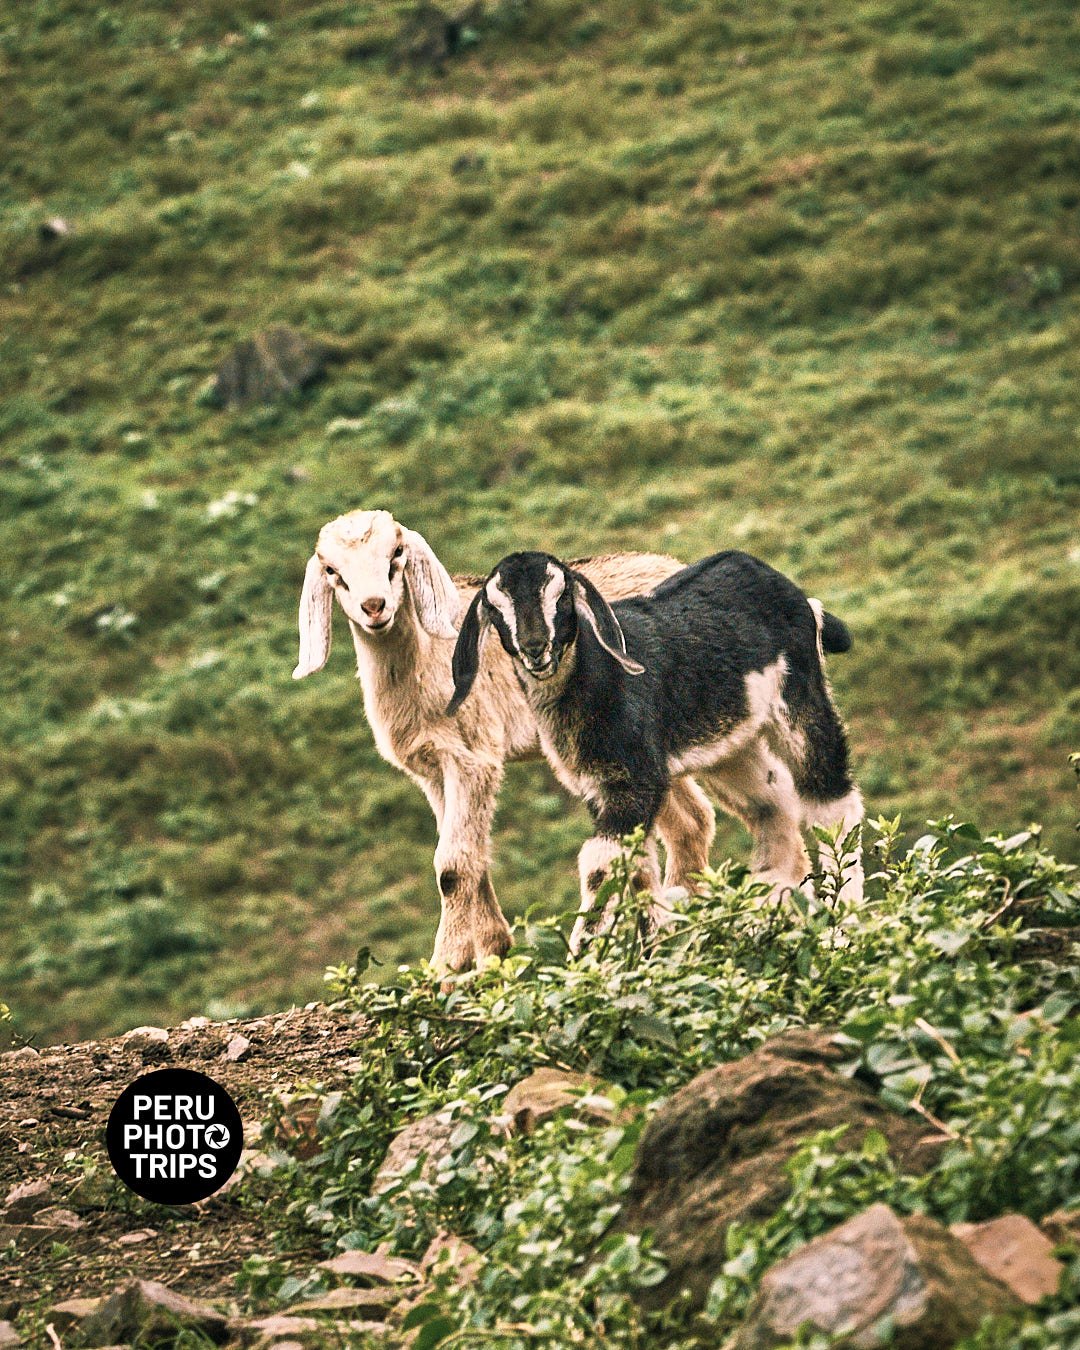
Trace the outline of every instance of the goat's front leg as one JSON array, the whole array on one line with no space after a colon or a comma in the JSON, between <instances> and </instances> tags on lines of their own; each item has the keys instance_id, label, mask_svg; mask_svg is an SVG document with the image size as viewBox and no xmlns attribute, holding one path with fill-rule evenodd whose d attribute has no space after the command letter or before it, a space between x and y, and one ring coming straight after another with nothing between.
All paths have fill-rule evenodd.
<instances>
[{"instance_id":1,"label":"goat's front leg","mask_svg":"<svg viewBox=\"0 0 1080 1350\"><path fill-rule=\"evenodd\" d=\"M441 916L431 963L441 971L467 970L481 963L486 956L503 956L511 944L510 929L498 903L490 877L490 832L503 768L482 762L449 760L443 762L444 805L434 863L441 900Z\"/></svg>"},{"instance_id":2,"label":"goat's front leg","mask_svg":"<svg viewBox=\"0 0 1080 1350\"><path fill-rule=\"evenodd\" d=\"M659 926L658 900L661 886L655 839L652 831L659 803L655 800L632 798L599 808L596 813L596 834L582 846L578 857L581 900L579 914L571 934L570 953L576 956L591 939L610 930L615 920L617 896L612 896L603 907L596 906L598 892L611 875L611 863L622 851L621 839L642 824L646 829L646 841L632 880L635 889L648 891L655 898L650 910L650 926Z\"/></svg>"}]
</instances>

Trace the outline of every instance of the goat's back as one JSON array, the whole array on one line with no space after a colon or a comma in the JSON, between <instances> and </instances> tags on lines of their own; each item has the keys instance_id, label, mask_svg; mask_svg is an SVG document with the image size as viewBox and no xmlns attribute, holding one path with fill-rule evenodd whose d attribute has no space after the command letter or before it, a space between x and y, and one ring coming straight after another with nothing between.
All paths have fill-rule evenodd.
<instances>
[{"instance_id":1,"label":"goat's back","mask_svg":"<svg viewBox=\"0 0 1080 1350\"><path fill-rule=\"evenodd\" d=\"M571 560L567 565L586 576L610 603L626 598L646 594L668 578L688 570L682 562L670 556L651 553L626 552L598 555ZM464 597L469 600L486 578L473 575L456 575L453 580Z\"/></svg>"}]
</instances>

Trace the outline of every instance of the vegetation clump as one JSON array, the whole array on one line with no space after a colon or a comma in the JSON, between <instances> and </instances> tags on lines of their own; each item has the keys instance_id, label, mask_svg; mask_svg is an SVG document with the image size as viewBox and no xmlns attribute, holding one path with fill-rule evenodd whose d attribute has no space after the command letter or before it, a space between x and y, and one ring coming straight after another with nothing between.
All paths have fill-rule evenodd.
<instances>
[{"instance_id":1,"label":"vegetation clump","mask_svg":"<svg viewBox=\"0 0 1080 1350\"><path fill-rule=\"evenodd\" d=\"M288 1217L277 1237L284 1251L317 1232L325 1243L417 1257L437 1234L450 1231L480 1250L479 1270L463 1290L444 1269L407 1317L426 1345L563 1346L578 1343L678 1347L714 1345L738 1325L766 1269L796 1246L876 1202L950 1223L1017 1211L1035 1219L1080 1203L1080 1071L1075 964L1080 931L1080 893L1074 869L1054 861L1034 834L985 838L969 824L941 820L909 849L899 844L899 821L878 821L870 852L878 858L866 901L856 909L838 897L833 854L844 854L844 841L822 834L825 868L814 899L797 893L792 908L767 903L763 887L730 863L709 875L705 894L686 901L676 925L642 950L632 845L618 870L619 922L576 960L568 959L561 929L543 917L526 921L520 945L500 963L441 988L425 969L403 968L381 984L364 983L366 953L354 967L329 971L330 991L363 1016L363 1062L347 1091L323 1101L320 1152L302 1162L279 1153L268 1180L249 1182L249 1195ZM934 1166L923 1175L904 1174L878 1131L850 1141L844 1125L807 1137L788 1164L789 1194L770 1217L726 1231L727 1258L699 1314L678 1303L650 1312L643 1294L666 1276L665 1256L646 1235L627 1232L617 1224L641 1132L667 1095L703 1070L740 1056L785 1028L832 1028L849 1071L875 1087L884 1103L945 1139ZM507 1138L498 1107L509 1086L537 1067L555 1065L593 1075L614 1107L608 1124L596 1124L571 1109ZM1028 1346L1056 1350L1080 1334L1080 1268L1072 1251L1060 1294L1027 1317L987 1326L965 1350ZM372 1195L372 1182L390 1140L402 1124L439 1109L456 1122L445 1147ZM319 1286L321 1275L275 1277L272 1263L256 1262L245 1274L246 1287L264 1300L288 1302Z\"/></svg>"}]
</instances>

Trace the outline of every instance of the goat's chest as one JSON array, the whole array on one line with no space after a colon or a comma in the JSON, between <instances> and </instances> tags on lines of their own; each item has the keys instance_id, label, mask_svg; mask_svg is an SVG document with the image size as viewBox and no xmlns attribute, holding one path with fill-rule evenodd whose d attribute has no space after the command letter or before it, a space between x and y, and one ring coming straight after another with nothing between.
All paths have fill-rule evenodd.
<instances>
[{"instance_id":1,"label":"goat's chest","mask_svg":"<svg viewBox=\"0 0 1080 1350\"><path fill-rule=\"evenodd\" d=\"M424 775L434 761L434 748L431 744L433 727L438 725L437 712L420 681L415 678L415 672L408 669L398 672L389 664L387 670L376 679L363 681L365 711L380 755L396 767L408 772Z\"/></svg>"},{"instance_id":2,"label":"goat's chest","mask_svg":"<svg viewBox=\"0 0 1080 1350\"><path fill-rule=\"evenodd\" d=\"M590 765L583 763L576 740L560 726L545 726L542 721L539 728L541 748L559 782L572 794L596 806L601 805L603 799L602 780Z\"/></svg>"}]
</instances>

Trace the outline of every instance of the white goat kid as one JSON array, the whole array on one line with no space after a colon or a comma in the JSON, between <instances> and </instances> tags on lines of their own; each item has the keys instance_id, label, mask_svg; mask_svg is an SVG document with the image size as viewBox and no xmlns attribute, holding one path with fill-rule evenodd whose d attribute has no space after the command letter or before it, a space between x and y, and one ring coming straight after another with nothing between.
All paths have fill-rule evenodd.
<instances>
[{"instance_id":1,"label":"white goat kid","mask_svg":"<svg viewBox=\"0 0 1080 1350\"><path fill-rule=\"evenodd\" d=\"M404 528L386 511L352 511L324 525L306 570L299 611L300 659L292 675L298 680L321 669L329 657L334 596L350 622L367 717L379 752L422 788L435 814L439 837L434 866L441 899L441 915L432 960L439 970L465 970L507 950L511 935L490 879L490 832L505 762L540 756L535 717L500 644L487 644L473 697L451 718L444 711L453 691L452 656L460 619L481 581L478 577L451 577L421 534ZM686 887L706 865L715 823L712 805L692 779L682 778L673 789L656 827L667 850L665 885ZM617 554L575 562L609 600L642 593L681 568L679 561L661 555Z\"/></svg>"}]
</instances>

